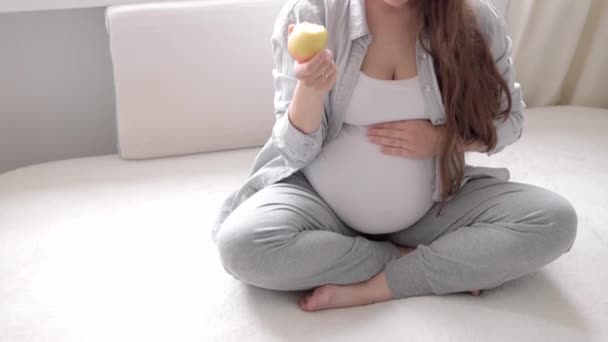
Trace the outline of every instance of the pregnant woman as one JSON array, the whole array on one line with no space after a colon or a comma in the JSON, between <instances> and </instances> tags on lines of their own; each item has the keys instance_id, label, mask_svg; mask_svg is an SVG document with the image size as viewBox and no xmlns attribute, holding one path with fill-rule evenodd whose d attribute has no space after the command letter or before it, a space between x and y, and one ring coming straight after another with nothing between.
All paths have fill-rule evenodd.
<instances>
[{"instance_id":1,"label":"pregnant woman","mask_svg":"<svg viewBox=\"0 0 608 342\"><path fill-rule=\"evenodd\" d=\"M311 290L298 303L306 311L361 305L414 296L468 292L475 295L537 270L571 249L576 236L577 216L571 204L560 195L534 185L510 182L508 169L475 167L465 164L464 152L498 153L521 137L524 105L519 85L515 82L511 56L511 40L506 34L504 21L493 6L483 0L289 0L279 15L273 34L276 121L272 135L255 160L247 181L226 199L212 232L224 267L234 277L252 285L277 290ZM286 48L294 23L309 22L326 26L329 32L329 48L305 63L296 63Z\"/></svg>"}]
</instances>

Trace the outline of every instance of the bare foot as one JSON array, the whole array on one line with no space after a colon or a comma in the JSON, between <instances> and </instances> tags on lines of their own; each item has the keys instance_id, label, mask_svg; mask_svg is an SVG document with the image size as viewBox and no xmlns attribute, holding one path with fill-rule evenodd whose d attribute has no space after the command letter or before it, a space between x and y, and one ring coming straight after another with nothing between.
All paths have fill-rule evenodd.
<instances>
[{"instance_id":1,"label":"bare foot","mask_svg":"<svg viewBox=\"0 0 608 342\"><path fill-rule=\"evenodd\" d=\"M369 280L364 282L348 285L339 285L329 284L318 287L313 291L301 297L299 301L300 308L305 311L317 311L327 309L360 306L387 301L393 298L384 276L384 271Z\"/></svg>"}]
</instances>

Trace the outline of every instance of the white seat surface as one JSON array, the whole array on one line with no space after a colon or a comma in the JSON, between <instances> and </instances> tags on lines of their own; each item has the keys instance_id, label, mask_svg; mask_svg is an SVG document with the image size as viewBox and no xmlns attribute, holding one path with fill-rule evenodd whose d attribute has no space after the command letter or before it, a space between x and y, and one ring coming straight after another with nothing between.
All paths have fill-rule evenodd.
<instances>
[{"instance_id":1,"label":"white seat surface","mask_svg":"<svg viewBox=\"0 0 608 342\"><path fill-rule=\"evenodd\" d=\"M577 242L571 251L538 272L484 293L479 299L468 295L431 296L397 300L363 307L307 313L300 310L296 302L300 292L275 292L246 285L228 275L220 264L215 246L210 240L208 226L223 196L242 182L258 149L252 149L141 161L124 161L114 155L62 161L28 167L0 175L0 341L265 341L608 341L608 198L608 150L608 111L573 107L528 109L522 140L489 159L478 153L469 163L510 167L513 181L530 182L558 192L571 200L580 214Z\"/></svg>"}]
</instances>

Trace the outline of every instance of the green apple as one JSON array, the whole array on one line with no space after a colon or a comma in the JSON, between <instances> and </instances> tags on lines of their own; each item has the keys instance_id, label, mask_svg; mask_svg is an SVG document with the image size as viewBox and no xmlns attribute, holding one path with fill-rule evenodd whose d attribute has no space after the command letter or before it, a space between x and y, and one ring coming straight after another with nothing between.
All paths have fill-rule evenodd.
<instances>
[{"instance_id":1,"label":"green apple","mask_svg":"<svg viewBox=\"0 0 608 342\"><path fill-rule=\"evenodd\" d=\"M288 43L288 50L294 59L301 63L304 63L326 48L328 39L328 31L324 26L305 22L296 25L289 36Z\"/></svg>"}]
</instances>

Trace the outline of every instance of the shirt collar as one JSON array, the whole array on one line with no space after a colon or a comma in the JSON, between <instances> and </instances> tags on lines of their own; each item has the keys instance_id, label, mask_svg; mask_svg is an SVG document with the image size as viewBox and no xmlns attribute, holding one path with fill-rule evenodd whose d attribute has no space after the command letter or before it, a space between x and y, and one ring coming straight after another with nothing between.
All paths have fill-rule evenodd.
<instances>
[{"instance_id":1,"label":"shirt collar","mask_svg":"<svg viewBox=\"0 0 608 342\"><path fill-rule=\"evenodd\" d=\"M350 0L350 39L355 40L370 33L369 30L366 19L365 0Z\"/></svg>"}]
</instances>

